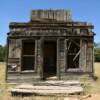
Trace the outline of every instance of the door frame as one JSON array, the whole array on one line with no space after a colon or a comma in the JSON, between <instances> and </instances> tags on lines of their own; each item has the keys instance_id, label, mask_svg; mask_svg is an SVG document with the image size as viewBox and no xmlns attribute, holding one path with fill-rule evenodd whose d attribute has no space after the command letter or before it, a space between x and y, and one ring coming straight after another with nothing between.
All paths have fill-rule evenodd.
<instances>
[{"instance_id":1,"label":"door frame","mask_svg":"<svg viewBox=\"0 0 100 100\"><path fill-rule=\"evenodd\" d=\"M48 76L49 76L49 73L51 75L51 74L54 74L55 77L57 73L57 63L56 62L57 62L57 42L56 41L44 41L44 47L43 47L43 73L45 78L46 77L45 74L48 73ZM47 66L45 65L45 61L46 59L44 58L46 53L45 52L46 52L45 49L49 48L49 47L45 47L46 46L49 45L51 48L50 49L52 48L52 52L55 53L51 56L55 58L53 59L54 62L53 63L54 66L53 66L54 69L53 70L54 70L54 72L53 71L48 71L48 70L50 66L48 65ZM50 55L47 54L48 57L50 57ZM46 69L47 71L44 70ZM47 67L47 69L45 67ZM49 52L49 51L46 51ZM49 64L49 63L48 64ZM49 67L48 67L49 66Z\"/></svg>"},{"instance_id":2,"label":"door frame","mask_svg":"<svg viewBox=\"0 0 100 100\"><path fill-rule=\"evenodd\" d=\"M44 50L44 42L45 42L48 41L46 42L50 41L50 42L54 41L56 44L56 72L55 77L56 75L58 79L59 78L58 71L59 70L58 65L58 45L57 47L58 41L56 40L44 40L42 37L40 40L40 66L41 64L40 69L40 76L41 80L44 80L45 76L44 75L44 56L43 52L44 54L43 48Z\"/></svg>"}]
</instances>

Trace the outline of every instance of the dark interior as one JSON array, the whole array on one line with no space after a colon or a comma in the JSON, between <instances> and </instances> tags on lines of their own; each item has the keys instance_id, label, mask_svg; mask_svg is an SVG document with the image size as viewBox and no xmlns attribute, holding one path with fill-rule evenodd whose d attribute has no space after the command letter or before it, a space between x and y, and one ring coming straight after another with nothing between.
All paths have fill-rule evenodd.
<instances>
[{"instance_id":1,"label":"dark interior","mask_svg":"<svg viewBox=\"0 0 100 100\"><path fill-rule=\"evenodd\" d=\"M34 41L23 41L22 55L22 71L27 70L34 70L34 59L35 49L35 45Z\"/></svg>"},{"instance_id":2,"label":"dark interior","mask_svg":"<svg viewBox=\"0 0 100 100\"><path fill-rule=\"evenodd\" d=\"M74 41L68 41L67 48L68 48L68 53L67 53L67 68L79 68L79 55L76 58L75 60L73 60L79 51L80 49L80 47L79 47L80 46L80 41L79 40L74 40ZM79 46L78 45L79 45Z\"/></svg>"},{"instance_id":3,"label":"dark interior","mask_svg":"<svg viewBox=\"0 0 100 100\"><path fill-rule=\"evenodd\" d=\"M44 44L44 48L43 53L44 51L43 55L44 53L44 69L43 67L44 71L45 76L46 76L50 75L48 76L52 75L56 75L56 42L54 41L45 41Z\"/></svg>"}]
</instances>

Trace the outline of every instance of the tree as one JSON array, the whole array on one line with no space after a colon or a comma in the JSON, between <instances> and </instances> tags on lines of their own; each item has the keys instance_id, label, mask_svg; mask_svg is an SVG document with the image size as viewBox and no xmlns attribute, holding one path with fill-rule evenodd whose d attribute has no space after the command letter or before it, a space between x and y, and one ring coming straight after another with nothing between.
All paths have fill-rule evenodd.
<instances>
[{"instance_id":1,"label":"tree","mask_svg":"<svg viewBox=\"0 0 100 100\"><path fill-rule=\"evenodd\" d=\"M0 45L0 62L5 61L6 51L6 46L4 46Z\"/></svg>"},{"instance_id":2,"label":"tree","mask_svg":"<svg viewBox=\"0 0 100 100\"><path fill-rule=\"evenodd\" d=\"M94 43L94 52L95 62L100 62L100 43Z\"/></svg>"}]
</instances>

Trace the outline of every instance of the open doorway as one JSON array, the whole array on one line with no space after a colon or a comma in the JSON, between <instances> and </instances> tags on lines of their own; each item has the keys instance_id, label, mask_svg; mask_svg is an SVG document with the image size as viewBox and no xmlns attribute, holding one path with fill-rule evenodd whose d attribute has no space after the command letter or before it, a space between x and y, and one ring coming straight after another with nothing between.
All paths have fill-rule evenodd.
<instances>
[{"instance_id":1,"label":"open doorway","mask_svg":"<svg viewBox=\"0 0 100 100\"><path fill-rule=\"evenodd\" d=\"M25 71L28 70L26 71L34 70L34 66L35 56L34 57L35 53L35 42L31 40L29 40L25 41L27 40L23 41L22 48L22 66L21 70L24 71Z\"/></svg>"},{"instance_id":2,"label":"open doorway","mask_svg":"<svg viewBox=\"0 0 100 100\"><path fill-rule=\"evenodd\" d=\"M43 72L45 79L47 77L56 76L56 69L57 71L56 62L56 41L44 41L44 49L43 47L44 61Z\"/></svg>"}]
</instances>

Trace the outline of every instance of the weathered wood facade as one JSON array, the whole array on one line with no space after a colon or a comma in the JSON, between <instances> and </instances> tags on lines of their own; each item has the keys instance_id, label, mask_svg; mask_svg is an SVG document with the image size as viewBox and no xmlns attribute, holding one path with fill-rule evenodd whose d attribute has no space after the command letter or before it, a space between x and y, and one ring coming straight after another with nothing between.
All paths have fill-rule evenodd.
<instances>
[{"instance_id":1,"label":"weathered wood facade","mask_svg":"<svg viewBox=\"0 0 100 100\"><path fill-rule=\"evenodd\" d=\"M8 33L7 44L8 48L7 63L7 79L8 81L12 81L16 80L18 81L23 80L23 81L39 79L46 79L50 76L56 76L57 79L66 79L68 73L72 74L74 73L87 74L92 75L93 73L93 63L94 59L93 54L93 48L94 34L92 31L93 27L94 26L86 22L76 22L72 20L70 12L65 10L33 10L31 15L31 19L29 22L25 23L15 23L17 22L10 23L9 28L10 26L10 32Z\"/></svg>"}]
</instances>

